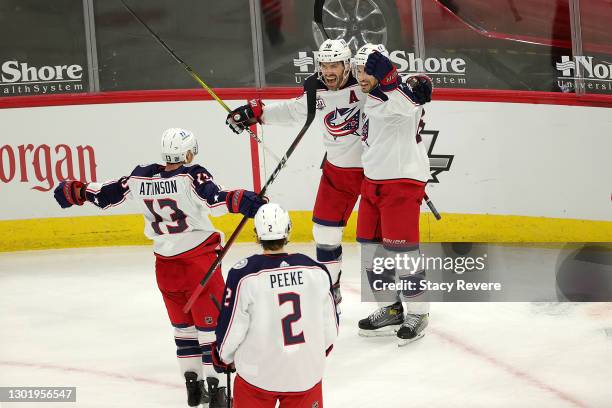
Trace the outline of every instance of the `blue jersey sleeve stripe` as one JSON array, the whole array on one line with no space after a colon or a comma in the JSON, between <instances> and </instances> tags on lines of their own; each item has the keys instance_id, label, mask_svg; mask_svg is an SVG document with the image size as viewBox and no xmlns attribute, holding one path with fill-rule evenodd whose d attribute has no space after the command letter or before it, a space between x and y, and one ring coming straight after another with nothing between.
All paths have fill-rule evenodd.
<instances>
[{"instance_id":1,"label":"blue jersey sleeve stripe","mask_svg":"<svg viewBox=\"0 0 612 408\"><path fill-rule=\"evenodd\" d=\"M129 177L123 177L118 180L107 182L102 185L98 190L95 185L89 184L86 190L86 197L88 201L101 208L105 209L112 206L116 206L124 202L130 191L128 183Z\"/></svg>"}]
</instances>

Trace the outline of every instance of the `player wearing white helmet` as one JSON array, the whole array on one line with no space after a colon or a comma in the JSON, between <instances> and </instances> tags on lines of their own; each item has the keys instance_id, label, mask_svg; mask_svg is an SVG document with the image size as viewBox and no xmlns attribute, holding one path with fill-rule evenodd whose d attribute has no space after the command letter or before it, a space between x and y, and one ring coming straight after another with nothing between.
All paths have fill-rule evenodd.
<instances>
[{"instance_id":1,"label":"player wearing white helmet","mask_svg":"<svg viewBox=\"0 0 612 408\"><path fill-rule=\"evenodd\" d=\"M350 49L344 40L334 40L328 39L322 44L316 57L317 61L315 68L319 75L319 79L323 80L328 89L335 91L344 85L350 76L351 69L350 65L352 54Z\"/></svg>"},{"instance_id":2,"label":"player wearing white helmet","mask_svg":"<svg viewBox=\"0 0 612 408\"><path fill-rule=\"evenodd\" d=\"M162 134L161 145L162 160L163 160L167 163L174 164L182 162L192 162L187 160L187 156L190 152L194 156L198 154L198 144L196 139L192 132L178 128L169 128Z\"/></svg>"},{"instance_id":3,"label":"player wearing white helmet","mask_svg":"<svg viewBox=\"0 0 612 408\"><path fill-rule=\"evenodd\" d=\"M214 182L212 176L204 167L191 164L198 151L197 140L191 131L172 127L163 133L161 141L161 154L164 164L153 164L136 167L129 176L104 183L85 183L74 180L63 181L54 191L55 198L63 209L88 202L103 209L119 205L127 198L133 199L144 215L146 236L153 240L157 283L163 297L170 321L174 327L178 362L186 383L189 406L195 406L210 401L210 408L226 408L225 387L219 387L219 380L213 367L211 353L218 312L210 297L222 298L224 284L220 268L215 271L204 292L193 306L189 314L183 313L182 309L202 278L214 261L222 243L222 234L213 227L208 215L218 216L228 212L239 213L252 217L265 202L253 192L242 190L226 190ZM204 389L204 376L207 380L208 390Z\"/></svg>"},{"instance_id":4,"label":"player wearing white helmet","mask_svg":"<svg viewBox=\"0 0 612 408\"><path fill-rule=\"evenodd\" d=\"M378 310L359 322L360 334L366 336L396 334L401 346L422 337L428 323L429 305L425 300L425 293L420 289L420 283L425 277L425 271L407 269L399 264L380 274L372 273L374 258L383 256L395 259L419 258L419 223L420 207L430 175L429 159L419 133L424 127L422 105L431 100L431 81L425 75L408 78L408 85L402 81L390 60L388 52L382 45L367 44L359 49L353 61L353 67L361 88L368 96L364 109L364 128L362 138L364 149L362 158L365 176L358 214L357 239L362 245L363 272L367 276L376 298L382 305ZM405 288L414 287L418 289L387 293L374 290L376 280L400 281Z\"/></svg>"},{"instance_id":5,"label":"player wearing white helmet","mask_svg":"<svg viewBox=\"0 0 612 408\"><path fill-rule=\"evenodd\" d=\"M274 408L279 400L281 407L323 407L322 390L322 379L326 356L331 350L337 334L338 322L334 299L331 290L331 280L325 266L302 254L289 254L284 251L292 227L288 213L277 204L269 203L259 208L254 220L258 242L263 246L263 254L251 256L238 262L228 273L224 301L216 331L216 342L213 348L213 361L218 371L223 372L234 366L237 374L234 384L234 408Z\"/></svg>"},{"instance_id":6,"label":"player wearing white helmet","mask_svg":"<svg viewBox=\"0 0 612 408\"><path fill-rule=\"evenodd\" d=\"M316 57L316 73L319 83L317 94L317 115L319 126L326 151L322 166L322 174L313 211L313 235L317 250L317 260L327 266L332 277L336 301L341 302L340 283L342 252L341 243L344 229L359 196L363 174L361 161L362 147L360 140L361 112L366 99L350 69L351 50L344 40L326 40L321 46ZM228 116L226 122L234 132L241 133L245 127L255 123L277 125L293 125L304 121L307 113L306 97L302 95L297 98L281 102L266 104L257 99L232 111Z\"/></svg>"},{"instance_id":7,"label":"player wearing white helmet","mask_svg":"<svg viewBox=\"0 0 612 408\"><path fill-rule=\"evenodd\" d=\"M272 203L262 206L258 211L254 219L255 229L258 238L258 242L265 248L271 246L270 241L282 241L282 246L284 246L288 241L289 234L291 230L291 222L288 213L277 204Z\"/></svg>"}]
</instances>

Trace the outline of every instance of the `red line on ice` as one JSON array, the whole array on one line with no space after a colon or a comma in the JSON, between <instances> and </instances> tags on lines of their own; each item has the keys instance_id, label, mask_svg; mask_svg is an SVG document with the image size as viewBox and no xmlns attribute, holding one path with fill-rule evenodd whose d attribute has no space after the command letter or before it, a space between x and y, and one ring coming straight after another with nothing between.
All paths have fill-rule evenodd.
<instances>
[{"instance_id":1,"label":"red line on ice","mask_svg":"<svg viewBox=\"0 0 612 408\"><path fill-rule=\"evenodd\" d=\"M587 405L568 394L553 387L523 371L492 356L458 339L450 334L444 332L437 329L427 329L432 333L440 337L456 347L468 353L476 356L486 361L508 373L531 384L537 388L551 393L555 395L560 399L572 404L577 407L583 408L587 408Z\"/></svg>"},{"instance_id":2,"label":"red line on ice","mask_svg":"<svg viewBox=\"0 0 612 408\"><path fill-rule=\"evenodd\" d=\"M67 372L71 372L87 374L96 376L112 378L122 380L126 380L153 385L162 386L170 388L183 388L177 384L150 379L143 377L128 375L100 370L89 369L74 367L70 367L44 363L33 363L10 361L0 361L0 366L16 367L21 368L33 368L44 369Z\"/></svg>"},{"instance_id":3,"label":"red line on ice","mask_svg":"<svg viewBox=\"0 0 612 408\"><path fill-rule=\"evenodd\" d=\"M577 407L584 408L589 408L586 404L568 394L549 385L533 376L478 349L460 340L454 336L439 329L429 328L427 331L445 340L452 345L466 352L486 361L513 376L526 382L539 389L553 394L559 398ZM348 292L360 295L361 292L356 288L345 285L342 288Z\"/></svg>"}]
</instances>

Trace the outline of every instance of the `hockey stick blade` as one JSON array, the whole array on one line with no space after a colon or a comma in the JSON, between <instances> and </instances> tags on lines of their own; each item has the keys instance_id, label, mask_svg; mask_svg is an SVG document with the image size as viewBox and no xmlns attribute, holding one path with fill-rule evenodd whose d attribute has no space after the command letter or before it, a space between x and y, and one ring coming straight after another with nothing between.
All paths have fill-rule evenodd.
<instances>
[{"instance_id":1,"label":"hockey stick blade","mask_svg":"<svg viewBox=\"0 0 612 408\"><path fill-rule=\"evenodd\" d=\"M326 39L330 39L330 37L323 25L323 9L325 1L326 0L315 0L314 5L314 13L313 20L316 24L323 35Z\"/></svg>"},{"instance_id":2,"label":"hockey stick blade","mask_svg":"<svg viewBox=\"0 0 612 408\"><path fill-rule=\"evenodd\" d=\"M318 80L316 75L311 75L305 82L306 95L307 101L307 116L305 124L296 137L258 195L260 198L264 196L267 189L274 181L283 167L285 166L289 158L302 139L316 116L316 93L318 85ZM183 309L184 313L188 313L191 308L204 289L204 288L223 259L248 220L248 216L244 216L228 240L226 244L203 278L186 304Z\"/></svg>"}]
</instances>

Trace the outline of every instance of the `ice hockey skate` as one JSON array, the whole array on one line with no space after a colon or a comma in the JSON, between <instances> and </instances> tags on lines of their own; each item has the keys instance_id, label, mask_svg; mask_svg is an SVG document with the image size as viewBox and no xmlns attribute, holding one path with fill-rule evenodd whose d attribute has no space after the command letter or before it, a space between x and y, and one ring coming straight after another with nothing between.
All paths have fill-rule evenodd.
<instances>
[{"instance_id":1,"label":"ice hockey skate","mask_svg":"<svg viewBox=\"0 0 612 408\"><path fill-rule=\"evenodd\" d=\"M201 404L209 402L209 397L207 392L204 386L204 380L197 380L197 374L194 372L185 372L184 375L186 381L186 385L188 398L188 405L192 407L198 406Z\"/></svg>"},{"instance_id":2,"label":"ice hockey skate","mask_svg":"<svg viewBox=\"0 0 612 408\"><path fill-rule=\"evenodd\" d=\"M424 329L428 326L429 314L424 314L420 315L416 314L407 314L402 325L397 332L398 342L398 346L401 347L420 339L424 336Z\"/></svg>"},{"instance_id":3,"label":"ice hockey skate","mask_svg":"<svg viewBox=\"0 0 612 408\"><path fill-rule=\"evenodd\" d=\"M395 334L404 321L403 314L403 308L401 303L399 302L380 308L367 317L359 321L359 335L365 337L391 336Z\"/></svg>"},{"instance_id":4,"label":"ice hockey skate","mask_svg":"<svg viewBox=\"0 0 612 408\"><path fill-rule=\"evenodd\" d=\"M226 387L219 387L219 379L212 377L208 377L206 381L208 385L208 393L210 397L210 401L209 408L227 408L227 401L228 397L226 391Z\"/></svg>"}]
</instances>

